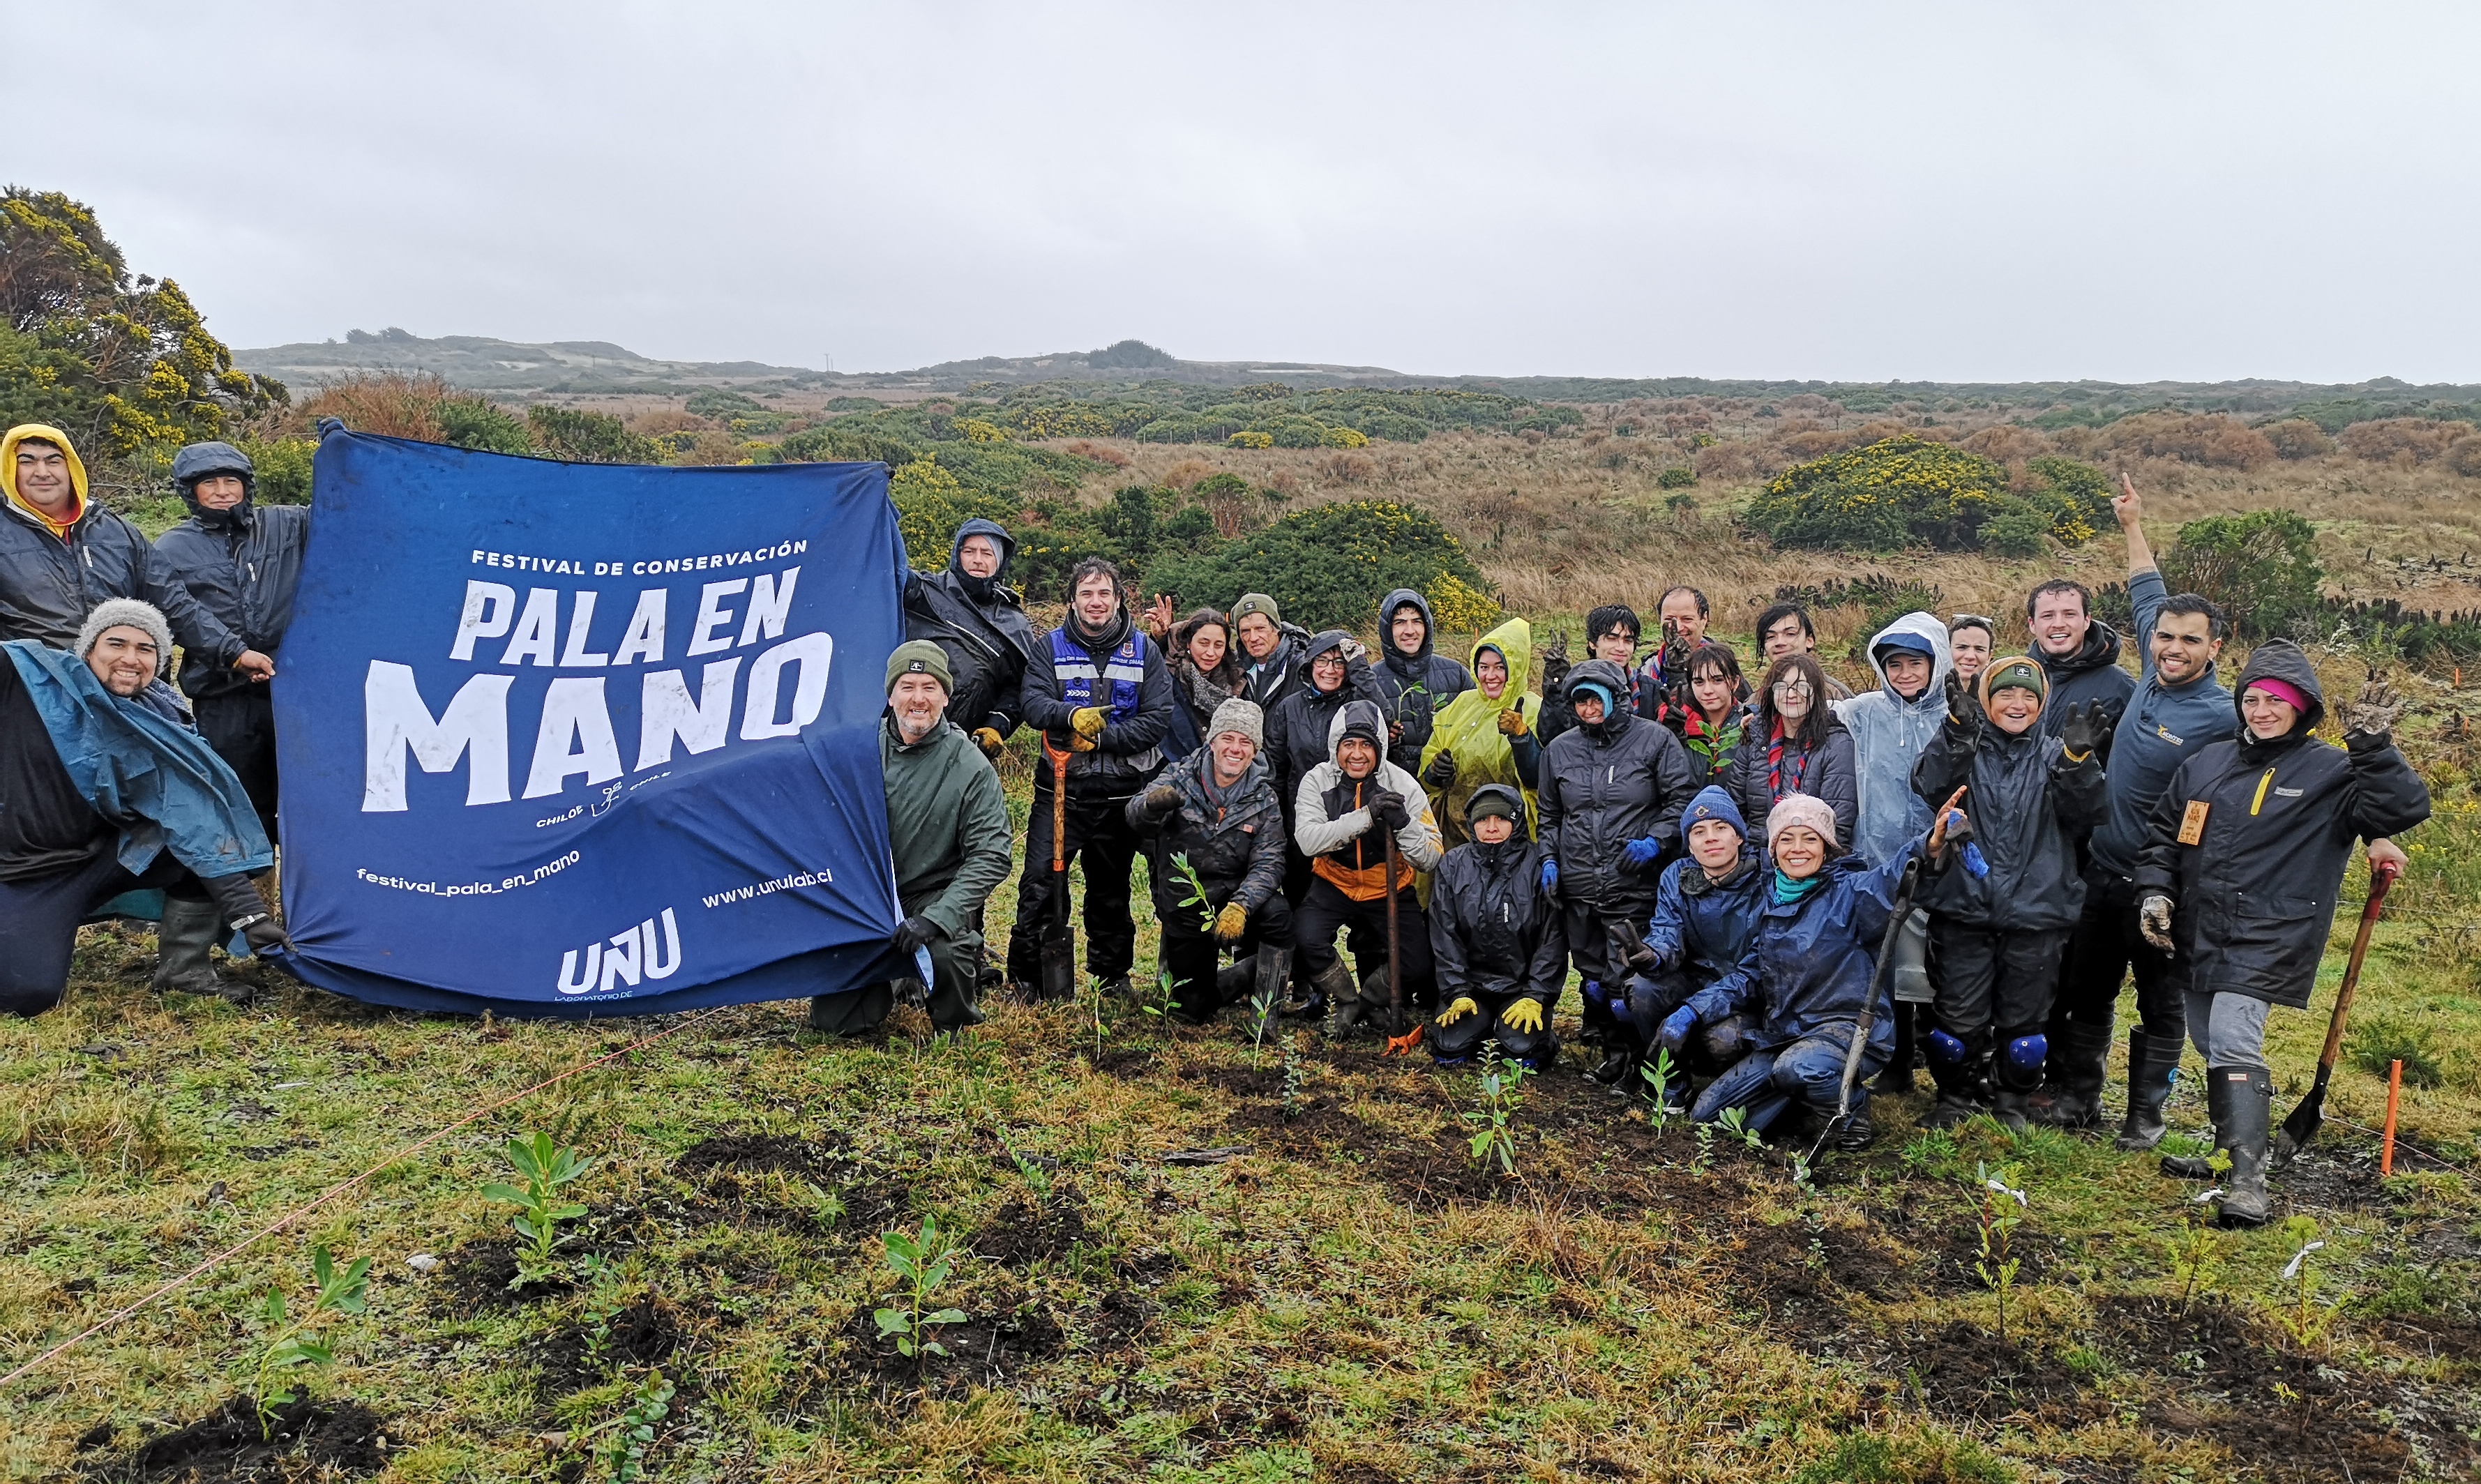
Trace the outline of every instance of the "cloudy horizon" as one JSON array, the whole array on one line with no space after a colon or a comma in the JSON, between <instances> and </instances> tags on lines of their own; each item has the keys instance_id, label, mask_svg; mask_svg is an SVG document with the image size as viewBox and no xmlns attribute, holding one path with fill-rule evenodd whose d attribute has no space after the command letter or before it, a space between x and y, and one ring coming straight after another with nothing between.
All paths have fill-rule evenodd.
<instances>
[{"instance_id":1,"label":"cloudy horizon","mask_svg":"<svg viewBox=\"0 0 2481 1484\"><path fill-rule=\"evenodd\" d=\"M974 357L1083 351L1136 337L1188 359L1329 361L1425 374L1965 380L2236 378L2481 382L2481 304L2465 287L2481 193L2481 91L2468 85L2481 13L2455 7L2090 7L2043 13L1953 6L1663 9L946 7L934 12L778 7L201 11L0 1L19 36L45 35L48 65L13 73L8 181L86 200L141 272L177 278L234 347L342 338L350 328L615 343L647 356L884 371Z\"/></svg>"}]
</instances>

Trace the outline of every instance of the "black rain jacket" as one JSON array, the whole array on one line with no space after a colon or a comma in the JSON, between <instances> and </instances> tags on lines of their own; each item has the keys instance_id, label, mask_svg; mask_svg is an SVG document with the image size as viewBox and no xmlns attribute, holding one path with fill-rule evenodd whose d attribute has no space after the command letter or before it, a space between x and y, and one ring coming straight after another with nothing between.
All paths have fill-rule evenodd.
<instances>
[{"instance_id":1,"label":"black rain jacket","mask_svg":"<svg viewBox=\"0 0 2481 1484\"><path fill-rule=\"evenodd\" d=\"M947 657L954 686L946 718L968 733L986 726L1009 737L1021 722L1020 690L1025 672L1037 647L1037 638L1022 608L1020 595L1003 584L1016 544L1004 527L977 517L960 524L953 537L949 568L936 574L911 573L902 595L907 638L935 642ZM989 579L979 579L965 573L956 560L964 539L977 534L992 538L1001 553L1001 568Z\"/></svg>"},{"instance_id":2,"label":"black rain jacket","mask_svg":"<svg viewBox=\"0 0 2481 1484\"><path fill-rule=\"evenodd\" d=\"M1253 914L1281 890L1285 862L1284 811L1264 760L1254 761L1239 781L1216 800L1210 786L1213 754L1202 749L1166 768L1157 781L1181 795L1170 815L1150 819L1142 794L1129 800L1124 815L1145 844L1155 910L1162 921L1186 912L1194 923L1200 908L1186 901L1191 888L1171 860L1184 855L1214 910L1236 901Z\"/></svg>"},{"instance_id":3,"label":"black rain jacket","mask_svg":"<svg viewBox=\"0 0 2481 1484\"><path fill-rule=\"evenodd\" d=\"M1559 892L1564 899L1639 915L1649 910L1657 893L1661 857L1640 868L1627 863L1622 850L1628 841L1651 836L1661 842L1665 856L1678 852L1681 815L1700 785L1698 772L1678 738L1666 727L1636 716L1623 706L1595 725L1580 724L1555 739L1543 751L1537 798L1539 835L1560 866ZM1616 695L1626 693L1626 677L1608 661L1587 661L1570 670L1568 690L1586 680L1600 681Z\"/></svg>"},{"instance_id":4,"label":"black rain jacket","mask_svg":"<svg viewBox=\"0 0 2481 1484\"><path fill-rule=\"evenodd\" d=\"M1548 853L1543 846L1515 836L1496 846L1472 841L1446 853L1436 871L1427 906L1439 1001L1446 1004L1460 996L1532 997L1548 1007L1555 1004L1565 981L1568 950L1561 912L1540 889L1541 863Z\"/></svg>"},{"instance_id":5,"label":"black rain jacket","mask_svg":"<svg viewBox=\"0 0 2481 1484\"><path fill-rule=\"evenodd\" d=\"M1436 626L1428 601L1412 588L1392 590L1380 604L1379 634L1380 663L1371 666L1372 692L1391 725L1387 760L1419 776L1420 761L1432 734L1435 713L1456 695L1474 688L1473 678L1463 664L1435 652ZM1404 607L1416 608L1423 622L1424 636L1421 648L1409 658L1397 650L1390 632L1394 615Z\"/></svg>"},{"instance_id":6,"label":"black rain jacket","mask_svg":"<svg viewBox=\"0 0 2481 1484\"><path fill-rule=\"evenodd\" d=\"M1972 823L1972 839L1989 869L1977 877L1963 866L1961 847L1949 848L1945 862L1925 882L1921 904L1940 917L1977 928L2002 932L2072 928L2079 922L2087 891L2077 860L2082 845L2107 813L2105 783L2099 746L2080 763L2068 762L2063 744L2036 725L2016 737L1984 719L1975 742L1965 744L1952 727L1943 723L1913 767L1913 790L1936 810L1961 786L1971 785L1961 809Z\"/></svg>"},{"instance_id":7,"label":"black rain jacket","mask_svg":"<svg viewBox=\"0 0 2481 1484\"><path fill-rule=\"evenodd\" d=\"M91 496L79 519L60 537L11 501L0 504L0 640L25 639L70 651L89 611L109 598L137 598L163 612L174 638L186 652L185 670L195 662L212 669L227 669L248 646L212 612L204 610L134 525Z\"/></svg>"},{"instance_id":8,"label":"black rain jacket","mask_svg":"<svg viewBox=\"0 0 2481 1484\"><path fill-rule=\"evenodd\" d=\"M251 649L276 656L289 627L310 529L310 508L302 506L257 507L249 483L240 504L224 510L209 510L196 502L195 477L177 481L175 486L192 512L190 518L168 532L155 543L155 557L199 605ZM210 697L251 689L252 682L229 666L184 662L178 677L180 690L193 697Z\"/></svg>"}]
</instances>

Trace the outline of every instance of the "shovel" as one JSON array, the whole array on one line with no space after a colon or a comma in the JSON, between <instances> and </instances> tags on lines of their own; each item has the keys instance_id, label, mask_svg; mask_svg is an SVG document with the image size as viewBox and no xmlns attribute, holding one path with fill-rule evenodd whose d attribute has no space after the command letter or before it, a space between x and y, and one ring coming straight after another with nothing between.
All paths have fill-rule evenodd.
<instances>
[{"instance_id":1,"label":"shovel","mask_svg":"<svg viewBox=\"0 0 2481 1484\"><path fill-rule=\"evenodd\" d=\"M1893 904L1873 967L1873 971L1841 1074L1837 1112L1829 1127L1838 1127L1849 1118L1852 1095L1862 1058L1873 1028L1881 984L1886 982L1897 940L1910 916L1912 900L1920 871L1920 859L1917 857L1907 863L1893 898Z\"/></svg>"},{"instance_id":2,"label":"shovel","mask_svg":"<svg viewBox=\"0 0 2481 1484\"><path fill-rule=\"evenodd\" d=\"M2282 1125L2272 1150L2271 1165L2279 1171L2313 1139L2322 1123L2322 1111L2334 1065L2337 1059L2358 980L2386 895L2401 870L2390 861L2374 870L2364 908L2338 991L2311 1089Z\"/></svg>"},{"instance_id":3,"label":"shovel","mask_svg":"<svg viewBox=\"0 0 2481 1484\"><path fill-rule=\"evenodd\" d=\"M1390 1014L1389 1035L1382 1055L1410 1054L1421 1044L1423 1028L1406 1028L1402 998L1397 894L1396 884L1398 858L1397 836L1391 828L1383 830Z\"/></svg>"},{"instance_id":4,"label":"shovel","mask_svg":"<svg viewBox=\"0 0 2481 1484\"><path fill-rule=\"evenodd\" d=\"M1065 796L1068 752L1052 750L1046 742L1043 752L1051 767L1054 788L1052 870L1055 887L1051 912L1041 930L1038 946L1041 998L1054 1001L1074 998L1076 987L1074 928L1071 920L1068 881L1064 860Z\"/></svg>"}]
</instances>

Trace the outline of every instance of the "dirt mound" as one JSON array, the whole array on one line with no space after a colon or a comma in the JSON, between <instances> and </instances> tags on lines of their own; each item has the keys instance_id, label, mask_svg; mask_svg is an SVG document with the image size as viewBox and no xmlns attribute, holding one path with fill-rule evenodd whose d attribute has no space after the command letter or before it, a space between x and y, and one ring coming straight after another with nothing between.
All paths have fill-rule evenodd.
<instances>
[{"instance_id":1,"label":"dirt mound","mask_svg":"<svg viewBox=\"0 0 2481 1484\"><path fill-rule=\"evenodd\" d=\"M618 1368L654 1367L669 1360L682 1346L686 1337L670 1306L652 1296L637 1300L613 1315L600 1340L590 1324L566 1323L540 1341L535 1351L540 1367L536 1390L547 1394L564 1394L604 1380Z\"/></svg>"},{"instance_id":2,"label":"dirt mound","mask_svg":"<svg viewBox=\"0 0 2481 1484\"><path fill-rule=\"evenodd\" d=\"M972 1239L974 1253L1006 1267L1021 1269L1036 1263L1062 1258L1087 1236L1086 1205L1081 1193L1072 1185L1058 1186L1039 1206L1023 1195L1011 1197Z\"/></svg>"},{"instance_id":3,"label":"dirt mound","mask_svg":"<svg viewBox=\"0 0 2481 1484\"><path fill-rule=\"evenodd\" d=\"M83 1471L82 1477L99 1481L181 1481L185 1484L219 1484L222 1481L353 1476L379 1471L387 1462L389 1422L374 1410L354 1402L323 1403L304 1398L276 1409L274 1424L265 1429L252 1400L236 1395L196 1421L144 1443L131 1452Z\"/></svg>"}]
</instances>

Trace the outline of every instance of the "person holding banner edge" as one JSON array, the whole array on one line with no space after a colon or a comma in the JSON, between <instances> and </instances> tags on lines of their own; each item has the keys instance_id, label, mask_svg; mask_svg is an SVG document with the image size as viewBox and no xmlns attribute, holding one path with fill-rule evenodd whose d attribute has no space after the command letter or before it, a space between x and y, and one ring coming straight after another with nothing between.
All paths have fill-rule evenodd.
<instances>
[{"instance_id":1,"label":"person holding banner edge","mask_svg":"<svg viewBox=\"0 0 2481 1484\"><path fill-rule=\"evenodd\" d=\"M919 638L899 645L890 658L885 676L888 709L879 733L893 861L902 920L893 940L901 953L926 952L931 968L927 1007L935 1030L952 1031L981 1022L975 990L981 945L978 924L983 905L1011 869L1011 835L1002 785L989 761L968 736L946 719L953 682L942 648ZM883 981L811 1000L808 1021L811 1029L848 1037L869 1034L881 1027L895 1001L891 984Z\"/></svg>"}]
</instances>

